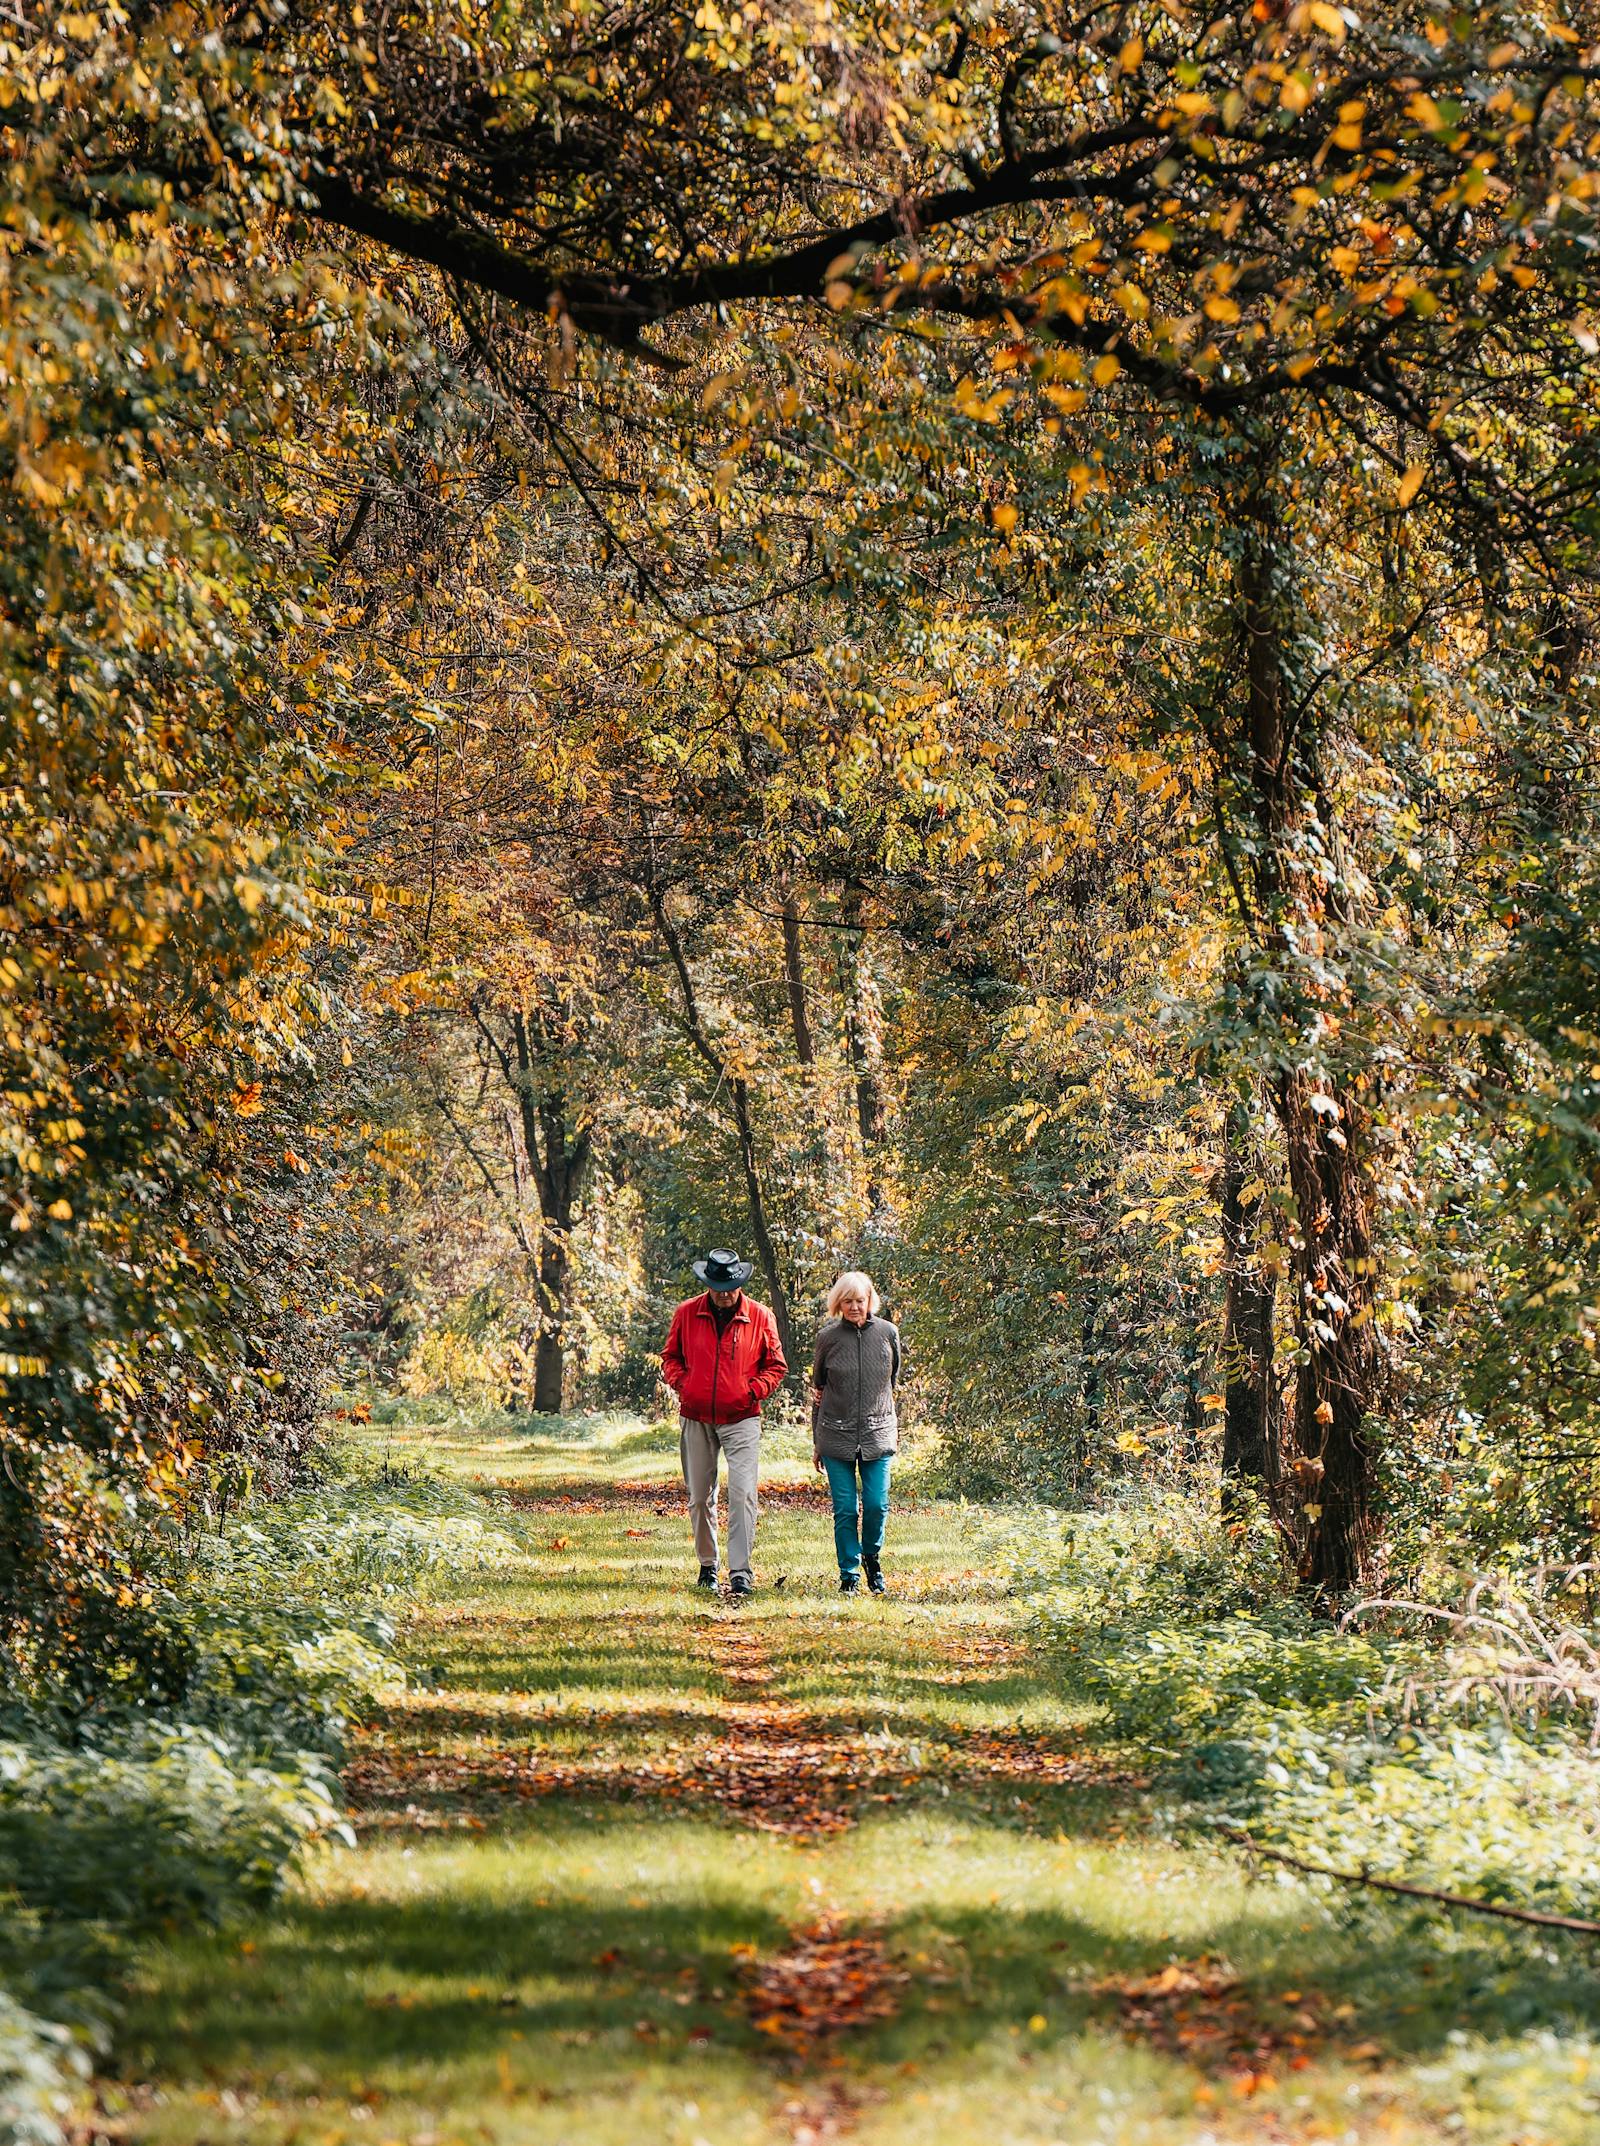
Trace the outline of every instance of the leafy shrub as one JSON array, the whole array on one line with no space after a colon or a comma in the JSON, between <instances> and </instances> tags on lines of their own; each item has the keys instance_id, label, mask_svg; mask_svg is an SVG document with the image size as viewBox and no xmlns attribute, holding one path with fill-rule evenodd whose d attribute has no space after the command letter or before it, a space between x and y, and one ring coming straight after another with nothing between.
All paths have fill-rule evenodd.
<instances>
[{"instance_id":1,"label":"leafy shrub","mask_svg":"<svg viewBox=\"0 0 1600 2146\"><path fill-rule=\"evenodd\" d=\"M1541 2146L1589 2146L1600 2133L1600 2045L1591 2036L1536 2030L1489 2042L1460 2029L1451 2031L1447 2053L1414 2073L1415 2090L1431 2106L1447 2112L1450 2135L1459 2140L1536 2138ZM1529 2112L1537 2112L1536 2129L1528 2129Z\"/></svg>"},{"instance_id":2,"label":"leafy shrub","mask_svg":"<svg viewBox=\"0 0 1600 2146\"><path fill-rule=\"evenodd\" d=\"M49 1916L110 1924L136 1933L170 1918L216 1920L238 1904L258 1904L274 1895L301 1843L319 1833L345 1830L337 1814L332 1778L310 1758L273 1767L248 1761L221 1734L186 1723L130 1731L124 1749L0 1741L0 1887Z\"/></svg>"},{"instance_id":3,"label":"leafy shrub","mask_svg":"<svg viewBox=\"0 0 1600 2146\"><path fill-rule=\"evenodd\" d=\"M229 1525L206 1523L149 1542L148 1615L160 1628L174 1686L165 1700L128 1680L104 1685L87 1707L76 1690L42 1691L0 1723L0 1983L0 2078L0 2132L30 2146L55 2146L82 2067L81 2041L107 2016L90 1992L117 1979L130 1941L171 1919L214 1921L274 1896L308 1840L347 1833L337 1809L335 1769L350 1722L401 1681L386 1604L457 1572L494 1568L517 1554L514 1542L483 1522L479 1500L422 1472L332 1453L322 1480L277 1501L260 1501Z\"/></svg>"},{"instance_id":4,"label":"leafy shrub","mask_svg":"<svg viewBox=\"0 0 1600 2146\"><path fill-rule=\"evenodd\" d=\"M361 1716L404 1680L386 1646L392 1630L382 1615L353 1606L341 1622L332 1622L316 1608L266 1598L246 1612L231 1598L184 1605L188 1629L195 1639L199 1656L182 1705L185 1722L224 1736L231 1748L256 1760L283 1753L310 1754L331 1762L342 1752L350 1719Z\"/></svg>"},{"instance_id":5,"label":"leafy shrub","mask_svg":"<svg viewBox=\"0 0 1600 2146\"><path fill-rule=\"evenodd\" d=\"M286 1502L268 1517L202 1537L195 1549L190 1584L198 1593L239 1594L242 1589L265 1586L288 1598L303 1596L312 1577L317 1600L327 1603L355 1602L415 1591L426 1580L492 1568L517 1554L513 1542L485 1525L477 1513L428 1496L425 1485L406 1493L394 1486L361 1485L304 1493Z\"/></svg>"},{"instance_id":6,"label":"leafy shrub","mask_svg":"<svg viewBox=\"0 0 1600 2146\"><path fill-rule=\"evenodd\" d=\"M1424 1883L1478 1898L1588 1917L1600 1917L1600 1760L1568 1735L1520 1733L1497 1721L1424 1730L1381 1717L1326 1733L1287 1713L1259 1723L1248 1740L1249 1763L1232 1783L1219 1779L1214 1787L1232 1791L1227 1815L1249 1832L1334 1867Z\"/></svg>"},{"instance_id":7,"label":"leafy shrub","mask_svg":"<svg viewBox=\"0 0 1600 2146\"><path fill-rule=\"evenodd\" d=\"M1321 1723L1354 1703L1365 1705L1382 1673L1381 1657L1370 1642L1356 1635L1334 1633L1288 1604L1264 1614L1247 1613L1188 1626L1174 1623L1107 1636L1087 1652L1081 1679L1086 1690L1103 1703L1118 1734L1140 1743L1148 1754L1174 1758L1196 1753L1204 1760L1213 1743L1248 1732L1286 1707Z\"/></svg>"},{"instance_id":8,"label":"leafy shrub","mask_svg":"<svg viewBox=\"0 0 1600 2146\"><path fill-rule=\"evenodd\" d=\"M511 1357L499 1336L467 1333L448 1328L427 1328L417 1334L400 1372L404 1393L415 1398L442 1396L480 1406L501 1406L526 1368L519 1359L526 1351Z\"/></svg>"},{"instance_id":9,"label":"leafy shrub","mask_svg":"<svg viewBox=\"0 0 1600 2146\"><path fill-rule=\"evenodd\" d=\"M661 1389L660 1355L674 1306L668 1299L653 1296L628 1304L626 1314L615 1333L606 1337L607 1346L590 1351L582 1380L582 1398L599 1409L635 1411L648 1417L656 1412Z\"/></svg>"},{"instance_id":10,"label":"leafy shrub","mask_svg":"<svg viewBox=\"0 0 1600 2146\"><path fill-rule=\"evenodd\" d=\"M1111 1731L1157 1767L1175 1822L1217 1825L1319 1863L1593 1917L1600 1912L1600 1755L1571 1730L1570 1679L1550 1667L1594 1654L1594 1634L1540 1634L1505 1606L1530 1594L1503 1584L1492 1591L1498 1622L1517 1644L1511 1657L1486 1654L1482 1615L1465 1610L1443 1619L1445 1632L1466 1635L1440 1644L1434 1611L1363 1630L1313 1619L1287 1588L1266 1525L1227 1528L1197 1492L1129 1489L1093 1509L1013 1529L1001 1553L1045 1643L1058 1651L1075 1685L1102 1705ZM1499 1685L1510 1675L1519 1705L1509 1706Z\"/></svg>"},{"instance_id":11,"label":"leafy shrub","mask_svg":"<svg viewBox=\"0 0 1600 2146\"><path fill-rule=\"evenodd\" d=\"M1126 1485L1117 1487L1100 1505L1067 1514L1032 1514L1004 1539L1003 1555L1015 1585L1028 1599L1034 1619L1054 1643L1071 1644L1163 1620L1203 1620L1290 1601L1276 1535L1264 1511L1224 1524L1211 1504L1179 1486Z\"/></svg>"},{"instance_id":12,"label":"leafy shrub","mask_svg":"<svg viewBox=\"0 0 1600 2146\"><path fill-rule=\"evenodd\" d=\"M0 2139L12 2146L58 2146L64 2135L64 2123L74 2107L76 2090L88 2073L88 2054L66 2028L37 2018L0 1988Z\"/></svg>"}]
</instances>

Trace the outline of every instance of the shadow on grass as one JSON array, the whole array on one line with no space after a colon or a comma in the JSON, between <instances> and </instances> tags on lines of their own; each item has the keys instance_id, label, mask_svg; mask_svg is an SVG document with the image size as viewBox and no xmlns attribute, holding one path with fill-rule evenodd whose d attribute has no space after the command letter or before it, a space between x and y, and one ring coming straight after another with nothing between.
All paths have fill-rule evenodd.
<instances>
[{"instance_id":1,"label":"shadow on grass","mask_svg":"<svg viewBox=\"0 0 1600 2146\"><path fill-rule=\"evenodd\" d=\"M485 1898L487 1884L423 1887L414 1898L300 1903L238 1938L174 1942L153 1965L154 1994L135 2004L123 2041L123 2075L155 2070L178 2085L222 2079L236 2085L284 2077L312 2084L379 2081L392 2093L418 2078L471 2069L526 2037L536 2062L559 2068L566 2093L611 2079L621 2046L682 2064L775 2053L747 2018L740 1948L771 1958L792 1943L793 1920L710 1877L716 1847L678 1814L652 1826L640 1811L584 1803L542 1812L542 1840L601 1853L621 1835L643 1869L694 1885L693 1897L637 1899L552 1897L538 1892L537 1863L522 1861L505 1897ZM916 2002L901 2020L858 2043L861 2055L953 2055L1011 2032L1019 2003L1037 2003L1042 1969L1126 1972L1151 1962L1151 1944L1101 1929L1063 1910L939 1913L934 1931L922 1917L891 1921L884 1935L891 1951L926 1958L929 1944L955 1969L950 2007L941 2015ZM434 1846L452 1865L435 1879L459 1873L461 1848ZM1085 1989L1071 2000L1085 2022L1095 2002ZM495 1875L508 1878L514 1865L502 1854ZM494 1855L493 1837L468 1852Z\"/></svg>"},{"instance_id":2,"label":"shadow on grass","mask_svg":"<svg viewBox=\"0 0 1600 2146\"><path fill-rule=\"evenodd\" d=\"M448 1683L465 1692L612 1692L623 1690L703 1695L709 1705L722 1688L712 1666L690 1657L664 1661L659 1651L642 1651L620 1639L614 1644L589 1643L580 1653L528 1647L488 1647L479 1636L475 1648L451 1645L442 1635L431 1635L430 1642L412 1651L425 1682Z\"/></svg>"},{"instance_id":3,"label":"shadow on grass","mask_svg":"<svg viewBox=\"0 0 1600 2146\"><path fill-rule=\"evenodd\" d=\"M715 1846L679 1815L656 1829L638 1811L585 1805L543 1812L544 1840L561 1851L624 1849L657 1896L630 1900L542 1891L538 1864L506 1858L474 1877L454 1843L437 1851L451 1860L411 1897L301 1903L250 1932L245 1950L233 1936L174 1943L155 1965L160 1994L137 2002L124 2039L124 2075L156 2070L175 2083L290 2081L318 2090L449 2091L507 2053L571 2097L611 2091L633 2063L694 2070L776 2054L748 2020L737 1948L772 1957L792 1943L793 1923L780 1904L716 1882ZM1511 1950L1499 1939L1403 1921L1343 1929L1274 1887L1239 1898L1231 1879L1216 1918L1191 1917L1182 1945L1163 1932L1117 1927L1119 1898L1108 1897L1103 1917L1064 1904L941 1902L887 1919L882 1938L913 1977L898 2015L849 2042L856 2066L915 2064L925 2078L956 2077L980 2054L1014 2049L1018 2022L1043 2013L1049 2027L1035 2048L1121 2031L1109 1978L1149 1975L1186 1950L1232 1961L1256 2017L1284 2022L1308 2002L1331 2024L1317 2054L1333 2057L1374 2033L1393 2057L1428 2057L1463 2030L1493 2040L1533 2025L1569 2025L1592 2014L1595 1970L1563 1945ZM1151 2051L1174 2077L1199 2078L1205 2061ZM1093 1810L1084 1804L1082 1838L1092 1839Z\"/></svg>"},{"instance_id":4,"label":"shadow on grass","mask_svg":"<svg viewBox=\"0 0 1600 2146\"><path fill-rule=\"evenodd\" d=\"M237 2084L283 2076L308 2082L380 2082L387 2093L479 2063L524 2039L536 2061L559 2064L567 2090L609 2079L618 2066L617 2043L662 2057L704 2061L696 2033L726 2049L762 2046L738 2002L739 1968L734 1943L770 1953L785 1942L782 1920L706 1883L695 1898L633 1906L522 1894L492 1901L470 1892L431 1891L416 1900L341 1900L325 1905L304 1904L254 1928L245 1940L176 1943L152 1964L160 1989L134 2003L122 2039L124 2077L154 2070L179 2085L219 2078ZM607 1814L584 1812L584 1832L604 1830Z\"/></svg>"},{"instance_id":5,"label":"shadow on grass","mask_svg":"<svg viewBox=\"0 0 1600 2146\"><path fill-rule=\"evenodd\" d=\"M1237 1971L1250 2016L1283 2033L1309 2003L1324 2032L1312 2042L1317 2056L1335 2059L1375 2037L1387 2057L1400 2060L1436 2058L1464 2034L1494 2042L1537 2027L1591 2030L1600 1996L1600 1977L1576 1945L1522 1947L1495 1934L1441 1930L1424 1918L1381 1917L1377 1925L1338 1927L1317 1908L1291 1924L1281 1899L1269 1894L1258 1909L1220 1918L1205 1931L1196 1954L1228 1961ZM890 2063L957 2059L1014 2031L1018 2020L1043 2011L1051 2039L1069 2038L1093 2026L1118 2033L1121 2016L1115 1993L1095 1986L1113 1978L1156 1973L1182 1950L1167 1941L1121 1935L1062 1911L1009 1908L1000 1912L969 1907L956 1911L944 1908L890 1926L886 1941L902 1958L939 1961L950 1997L907 2007L863 2053Z\"/></svg>"},{"instance_id":6,"label":"shadow on grass","mask_svg":"<svg viewBox=\"0 0 1600 2146\"><path fill-rule=\"evenodd\" d=\"M503 1749L563 1748L578 1736L590 1747L598 1743L614 1746L633 1741L669 1744L726 1730L716 1698L708 1697L699 1705L590 1708L559 1705L553 1692L519 1709L438 1704L425 1699L395 1707L382 1718L386 1742L392 1749L422 1740L492 1743Z\"/></svg>"}]
</instances>

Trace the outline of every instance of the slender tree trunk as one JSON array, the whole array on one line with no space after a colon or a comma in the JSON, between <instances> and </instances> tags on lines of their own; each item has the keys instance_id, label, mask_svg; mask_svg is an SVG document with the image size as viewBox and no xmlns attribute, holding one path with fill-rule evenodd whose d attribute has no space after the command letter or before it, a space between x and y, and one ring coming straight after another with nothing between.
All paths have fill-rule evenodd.
<instances>
[{"instance_id":1,"label":"slender tree trunk","mask_svg":"<svg viewBox=\"0 0 1600 2146\"><path fill-rule=\"evenodd\" d=\"M558 1061L549 1047L548 1008L514 1009L509 1018L510 1050L496 1020L475 999L469 1011L509 1093L503 1112L512 1179L508 1198L471 1132L442 1093L437 1105L493 1198L501 1205L522 1252L534 1300L533 1315L518 1336L525 1348L531 1337L534 1349L533 1409L541 1413L558 1413L563 1396L571 1234L582 1200L592 1156L592 1138L586 1123L572 1123L570 1097L559 1080L551 1076ZM530 1178L537 1196L538 1234L529 1231L527 1189Z\"/></svg>"},{"instance_id":2,"label":"slender tree trunk","mask_svg":"<svg viewBox=\"0 0 1600 2146\"><path fill-rule=\"evenodd\" d=\"M791 1315L768 1218L768 1207L755 1138L749 1081L730 1072L707 1030L681 936L667 906L664 888L651 877L645 890L657 930L674 968L681 996L683 1027L691 1045L713 1078L716 1092L729 1097L745 1190L751 1232L785 1359L793 1375L798 1369Z\"/></svg>"},{"instance_id":3,"label":"slender tree trunk","mask_svg":"<svg viewBox=\"0 0 1600 2146\"><path fill-rule=\"evenodd\" d=\"M524 1143L538 1195L540 1222L537 1264L538 1331L535 1347L533 1410L539 1414L560 1414L564 1393L571 1234L588 1171L592 1145L587 1128L570 1126L568 1097L561 1085L540 1083L529 1019L519 1008L510 1017L516 1062L515 1085Z\"/></svg>"},{"instance_id":4,"label":"slender tree trunk","mask_svg":"<svg viewBox=\"0 0 1600 2146\"><path fill-rule=\"evenodd\" d=\"M1228 1115L1220 1191L1221 1223L1227 1265L1223 1321L1224 1427L1222 1461L1222 1511L1234 1518L1247 1502L1243 1492L1255 1491L1272 1505L1278 1477L1278 1431L1273 1380L1275 1289L1272 1278L1261 1270L1257 1256L1260 1196L1248 1203L1242 1196L1249 1182L1251 1162L1249 1112L1242 1103L1235 1103Z\"/></svg>"},{"instance_id":5,"label":"slender tree trunk","mask_svg":"<svg viewBox=\"0 0 1600 2146\"><path fill-rule=\"evenodd\" d=\"M1203 1401L1203 1391L1209 1366L1202 1321L1196 1318L1188 1321L1190 1338L1183 1369L1182 1454L1188 1463L1198 1463L1202 1454L1202 1440L1208 1420ZM1176 1291L1180 1318L1186 1308L1188 1290Z\"/></svg>"},{"instance_id":6,"label":"slender tree trunk","mask_svg":"<svg viewBox=\"0 0 1600 2146\"><path fill-rule=\"evenodd\" d=\"M1101 1410L1104 1393L1104 1381L1100 1358L1095 1353L1099 1341L1098 1328L1103 1311L1099 1296L1086 1294L1083 1300L1080 1323L1081 1401L1083 1411L1084 1435L1075 1459L1080 1474L1086 1469L1090 1456L1097 1453L1100 1445Z\"/></svg>"},{"instance_id":7,"label":"slender tree trunk","mask_svg":"<svg viewBox=\"0 0 1600 2146\"><path fill-rule=\"evenodd\" d=\"M789 1304L767 1218L765 1194L759 1168L750 1111L748 1083L736 1077L729 1083L753 1240L768 1291L780 1345L792 1373L799 1369Z\"/></svg>"},{"instance_id":8,"label":"slender tree trunk","mask_svg":"<svg viewBox=\"0 0 1600 2146\"><path fill-rule=\"evenodd\" d=\"M842 904L849 969L845 1019L847 1041L855 1082L858 1125L865 1163L867 1204L874 1214L882 1213L886 1198L878 1175L887 1131L887 1113L884 1090L881 1010L863 923L863 888L854 880L845 886Z\"/></svg>"},{"instance_id":9,"label":"slender tree trunk","mask_svg":"<svg viewBox=\"0 0 1600 2146\"><path fill-rule=\"evenodd\" d=\"M785 974L796 1057L801 1066L810 1067L815 1064L815 1046L809 1018L798 909L792 894L785 894L782 905L782 923L785 958Z\"/></svg>"}]
</instances>

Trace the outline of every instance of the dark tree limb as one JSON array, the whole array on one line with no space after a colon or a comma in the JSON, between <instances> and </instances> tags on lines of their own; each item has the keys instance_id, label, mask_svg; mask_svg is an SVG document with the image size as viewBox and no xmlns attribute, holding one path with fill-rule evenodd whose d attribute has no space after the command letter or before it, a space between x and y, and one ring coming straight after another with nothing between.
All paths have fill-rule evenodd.
<instances>
[{"instance_id":1,"label":"dark tree limb","mask_svg":"<svg viewBox=\"0 0 1600 2146\"><path fill-rule=\"evenodd\" d=\"M1496 1902L1373 1875L1365 1871L1344 1871L1265 1846L1244 1830L1222 1826L1216 1830L1254 1856L1304 1874L1326 1878L1349 1886L1367 1888L1430 1904L1440 1905L1533 1927L1558 1930L1600 1938L1600 1922Z\"/></svg>"},{"instance_id":2,"label":"dark tree limb","mask_svg":"<svg viewBox=\"0 0 1600 2146\"><path fill-rule=\"evenodd\" d=\"M646 876L645 893L656 928L676 975L682 1000L682 1026L687 1038L715 1082L714 1096L726 1092L734 1125L753 1240L772 1302L772 1309L785 1359L793 1373L798 1363L790 1311L767 1215L767 1203L754 1133L749 1082L726 1065L707 1029L680 933L668 907L665 889L652 868Z\"/></svg>"}]
</instances>

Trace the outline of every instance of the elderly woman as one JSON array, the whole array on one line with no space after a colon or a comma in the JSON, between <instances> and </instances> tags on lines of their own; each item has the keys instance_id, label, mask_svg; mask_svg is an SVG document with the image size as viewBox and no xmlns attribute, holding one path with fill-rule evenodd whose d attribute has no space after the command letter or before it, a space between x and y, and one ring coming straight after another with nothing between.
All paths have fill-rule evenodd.
<instances>
[{"instance_id":1,"label":"elderly woman","mask_svg":"<svg viewBox=\"0 0 1600 2146\"><path fill-rule=\"evenodd\" d=\"M831 1493L841 1592L858 1593L863 1565L870 1592L886 1593L881 1561L887 1514L891 1460L899 1438L894 1392L902 1364L899 1329L879 1316L880 1298L868 1275L854 1270L840 1275L827 1296L828 1319L818 1335L812 1371L814 1465L826 1474Z\"/></svg>"}]
</instances>

